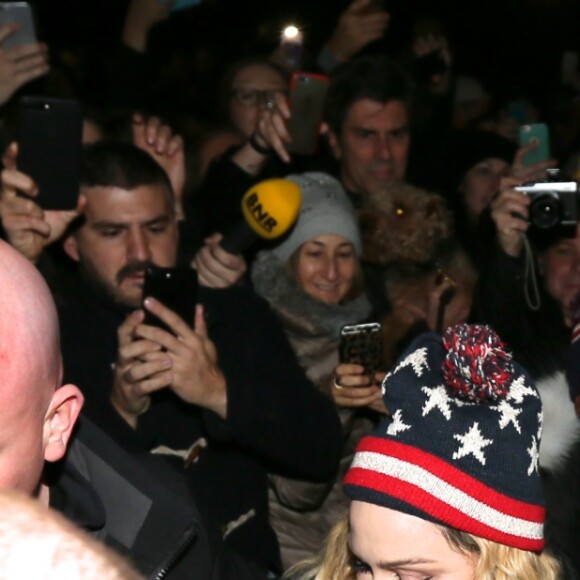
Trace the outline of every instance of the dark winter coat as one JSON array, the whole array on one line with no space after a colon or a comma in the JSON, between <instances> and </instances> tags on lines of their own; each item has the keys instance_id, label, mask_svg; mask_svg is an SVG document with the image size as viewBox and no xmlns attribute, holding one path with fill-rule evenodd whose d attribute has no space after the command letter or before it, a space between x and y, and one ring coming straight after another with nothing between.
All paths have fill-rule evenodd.
<instances>
[{"instance_id":1,"label":"dark winter coat","mask_svg":"<svg viewBox=\"0 0 580 580\"><path fill-rule=\"evenodd\" d=\"M341 429L332 402L316 390L302 370L279 324L265 302L246 289L235 287L225 290L200 289L199 299L206 313L209 333L217 348L219 363L227 382L228 405L227 420L223 420L213 413L183 402L167 388L156 394L147 413L140 417L137 430L132 430L114 410L109 400L117 348L117 328L126 316L107 300L81 285L78 292L60 306L65 380L78 385L86 396L85 413L125 448L134 451L155 451L172 454L188 475L205 518L221 531L230 546L245 556L274 571L280 568L279 551L275 535L268 522L267 473L274 471L285 475L321 481L332 475L336 468L342 445ZM199 456L192 464L190 451L196 442Z\"/></svg>"}]
</instances>

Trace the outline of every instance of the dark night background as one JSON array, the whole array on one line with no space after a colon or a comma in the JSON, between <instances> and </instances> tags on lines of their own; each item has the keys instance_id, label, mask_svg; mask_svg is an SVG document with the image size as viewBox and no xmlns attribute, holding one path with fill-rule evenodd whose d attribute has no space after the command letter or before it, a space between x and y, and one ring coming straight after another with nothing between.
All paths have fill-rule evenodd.
<instances>
[{"instance_id":1,"label":"dark night background","mask_svg":"<svg viewBox=\"0 0 580 580\"><path fill-rule=\"evenodd\" d=\"M454 51L456 72L478 76L494 92L511 96L523 89L540 100L559 77L562 51L580 49L580 0L574 0L463 0L386 0L385 6L391 15L391 22L384 40L369 49L398 54L408 48L417 22L441 22ZM342 0L206 0L202 6L178 13L157 27L152 36L151 51L162 63L169 53L181 53L198 78L212 86L227 63L241 56L271 49L275 46L278 32L287 21L297 22L304 31L308 51L313 55L331 32L339 14L349 3ZM124 0L39 0L33 3L37 12L41 39L48 42L55 54L63 48L90 67L88 77L97 84L99 67L119 38L123 18L128 2ZM87 79L85 90L89 93L99 92Z\"/></svg>"}]
</instances>

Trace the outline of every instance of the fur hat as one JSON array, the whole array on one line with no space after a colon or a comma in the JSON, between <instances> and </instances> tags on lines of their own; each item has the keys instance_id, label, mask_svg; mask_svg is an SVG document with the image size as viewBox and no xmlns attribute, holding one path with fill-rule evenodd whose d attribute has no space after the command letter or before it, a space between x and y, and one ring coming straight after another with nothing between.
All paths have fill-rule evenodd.
<instances>
[{"instance_id":1,"label":"fur hat","mask_svg":"<svg viewBox=\"0 0 580 580\"><path fill-rule=\"evenodd\" d=\"M372 434L361 441L350 469L345 478L345 492L350 498L390 508L506 545L537 552L543 548L544 499L538 464L542 419L542 409L539 395L527 372L515 362L497 335L489 327L464 324L449 328L443 337L432 333L420 336L403 355L383 383L383 396L392 416L380 424Z\"/></svg>"},{"instance_id":2,"label":"fur hat","mask_svg":"<svg viewBox=\"0 0 580 580\"><path fill-rule=\"evenodd\" d=\"M296 183L301 187L302 202L299 216L294 227L283 241L272 249L272 253L283 262L287 261L294 251L307 241L320 235L333 234L341 236L352 243L358 256L361 255L362 245L356 216L352 205L340 183L334 178L324 173L318 172L312 172L299 175L291 175L286 178Z\"/></svg>"},{"instance_id":3,"label":"fur hat","mask_svg":"<svg viewBox=\"0 0 580 580\"><path fill-rule=\"evenodd\" d=\"M360 224L363 240L363 260L374 265L385 266L394 261L411 262L425 262L431 260L438 243L450 236L452 232L452 217L443 198L438 195L407 184L396 184L372 193L365 208L359 214Z\"/></svg>"}]
</instances>

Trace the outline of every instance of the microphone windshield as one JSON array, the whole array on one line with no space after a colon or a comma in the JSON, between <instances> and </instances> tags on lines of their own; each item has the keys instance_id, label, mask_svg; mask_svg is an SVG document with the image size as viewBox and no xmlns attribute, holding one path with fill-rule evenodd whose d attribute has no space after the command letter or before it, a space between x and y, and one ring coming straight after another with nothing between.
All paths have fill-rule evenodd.
<instances>
[{"instance_id":1,"label":"microphone windshield","mask_svg":"<svg viewBox=\"0 0 580 580\"><path fill-rule=\"evenodd\" d=\"M292 181L285 179L269 179L255 185L247 191L242 200L242 212L245 220L252 230L261 238L272 239L282 236L292 227L298 216L301 205L301 191L299 185Z\"/></svg>"}]
</instances>

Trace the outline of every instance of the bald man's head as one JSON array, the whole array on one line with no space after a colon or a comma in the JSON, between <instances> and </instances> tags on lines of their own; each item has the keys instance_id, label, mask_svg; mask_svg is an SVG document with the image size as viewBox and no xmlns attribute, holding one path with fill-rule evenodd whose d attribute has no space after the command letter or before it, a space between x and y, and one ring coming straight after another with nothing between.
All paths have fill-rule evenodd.
<instances>
[{"instance_id":1,"label":"bald man's head","mask_svg":"<svg viewBox=\"0 0 580 580\"><path fill-rule=\"evenodd\" d=\"M21 384L27 377L32 361L39 372L49 381L59 372L60 359L57 315L50 292L43 278L33 265L6 243L0 241L0 278L1 282L0 303L0 360L2 364L0 368L0 384ZM35 388L40 389L41 385L36 383Z\"/></svg>"},{"instance_id":2,"label":"bald man's head","mask_svg":"<svg viewBox=\"0 0 580 580\"><path fill-rule=\"evenodd\" d=\"M0 566L2 580L20 580L30 578L48 580L80 579L85 580L142 580L141 576L124 560L120 556L91 537L62 516L37 502L13 492L0 492Z\"/></svg>"},{"instance_id":3,"label":"bald man's head","mask_svg":"<svg viewBox=\"0 0 580 580\"><path fill-rule=\"evenodd\" d=\"M7 244L0 242L0 488L17 489L33 495L46 491L41 485L44 461L56 461L64 455L73 426L82 405L82 396L76 387L69 385L61 388L62 372L57 316L50 292L42 277L30 263Z\"/></svg>"}]
</instances>

